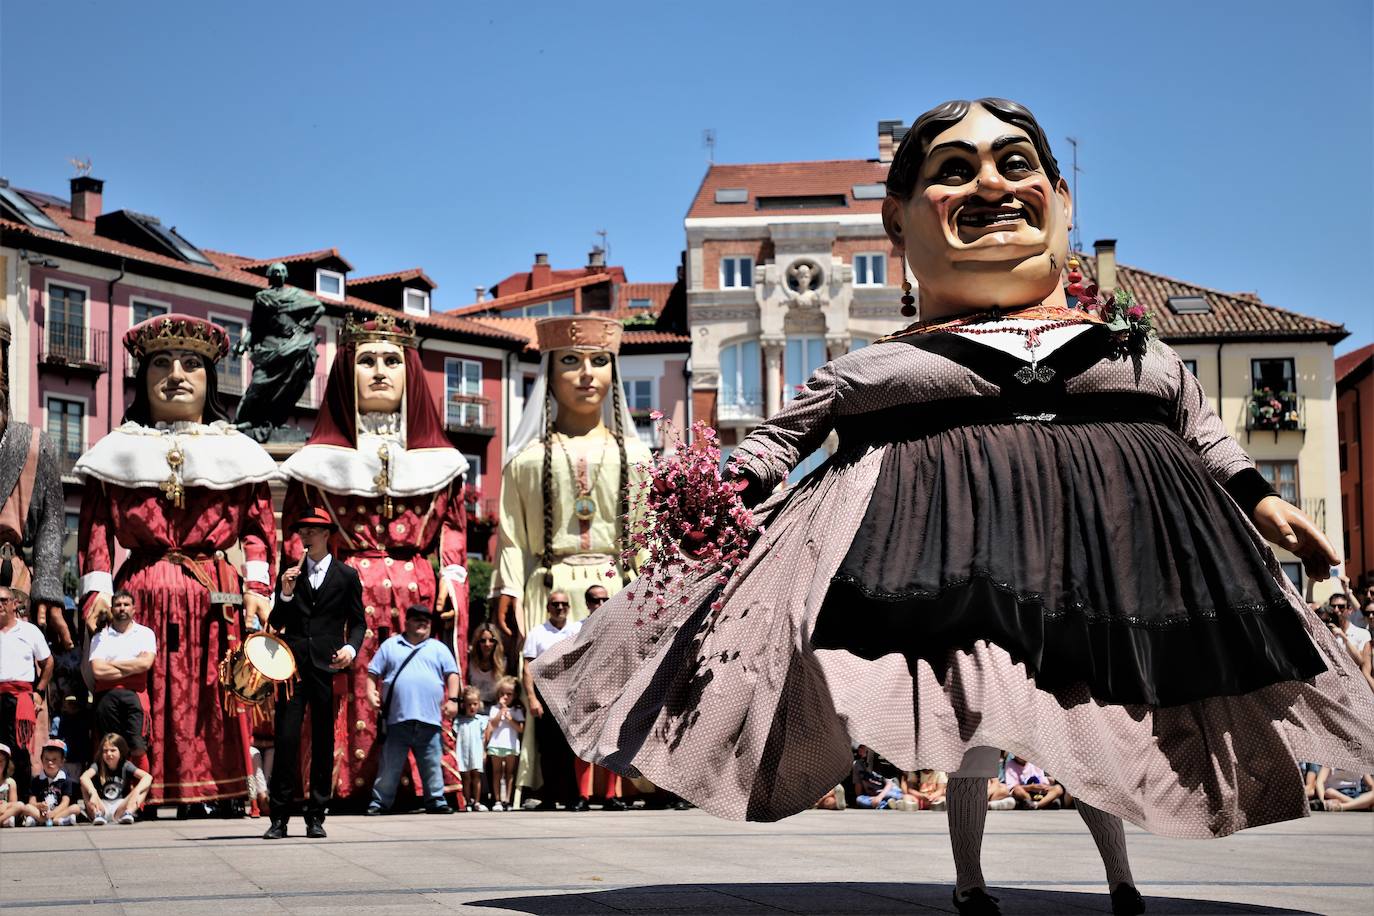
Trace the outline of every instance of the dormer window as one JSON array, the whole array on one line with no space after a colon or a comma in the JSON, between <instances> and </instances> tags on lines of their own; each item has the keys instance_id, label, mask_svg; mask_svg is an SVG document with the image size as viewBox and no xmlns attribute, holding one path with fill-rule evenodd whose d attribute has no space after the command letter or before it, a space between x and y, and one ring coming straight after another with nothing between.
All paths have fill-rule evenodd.
<instances>
[{"instance_id":1,"label":"dormer window","mask_svg":"<svg viewBox=\"0 0 1374 916\"><path fill-rule=\"evenodd\" d=\"M404 291L404 313L424 317L430 314L430 295L423 290L407 287Z\"/></svg>"},{"instance_id":2,"label":"dormer window","mask_svg":"<svg viewBox=\"0 0 1374 916\"><path fill-rule=\"evenodd\" d=\"M322 297L342 302L344 298L344 274L336 271L319 268L316 272L316 294Z\"/></svg>"}]
</instances>

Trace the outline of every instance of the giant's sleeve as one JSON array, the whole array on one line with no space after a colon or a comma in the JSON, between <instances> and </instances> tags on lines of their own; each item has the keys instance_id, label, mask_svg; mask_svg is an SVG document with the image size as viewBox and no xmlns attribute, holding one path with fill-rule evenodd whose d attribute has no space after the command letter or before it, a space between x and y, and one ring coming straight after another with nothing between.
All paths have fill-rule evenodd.
<instances>
[{"instance_id":1,"label":"giant's sleeve","mask_svg":"<svg viewBox=\"0 0 1374 916\"><path fill-rule=\"evenodd\" d=\"M463 489L462 477L451 483L446 494L440 494L443 506L439 538L439 574L448 581L456 600L460 594L466 597L467 556L466 507L462 495Z\"/></svg>"},{"instance_id":2,"label":"giant's sleeve","mask_svg":"<svg viewBox=\"0 0 1374 916\"><path fill-rule=\"evenodd\" d=\"M30 517L33 528L33 556L34 564L30 596L38 602L62 606L64 593L60 572L64 534L64 505L58 460L56 450L46 431L35 429L33 433L39 436L38 464Z\"/></svg>"},{"instance_id":3,"label":"giant's sleeve","mask_svg":"<svg viewBox=\"0 0 1374 916\"><path fill-rule=\"evenodd\" d=\"M309 507L303 483L293 480L288 483L284 499L281 517L282 521L281 555L284 566L299 563L304 553L299 537L293 530L294 523L308 512Z\"/></svg>"},{"instance_id":4,"label":"giant's sleeve","mask_svg":"<svg viewBox=\"0 0 1374 916\"><path fill-rule=\"evenodd\" d=\"M273 566L275 561L277 532L269 483L264 482L253 485L240 537L245 558L244 567L244 588L265 596L272 594Z\"/></svg>"},{"instance_id":5,"label":"giant's sleeve","mask_svg":"<svg viewBox=\"0 0 1374 916\"><path fill-rule=\"evenodd\" d=\"M757 501L777 487L800 462L819 447L834 427L838 400L838 379L832 362L821 366L798 394L777 413L752 431L730 456L732 471L744 473L750 481L745 498L747 503Z\"/></svg>"},{"instance_id":6,"label":"giant's sleeve","mask_svg":"<svg viewBox=\"0 0 1374 916\"><path fill-rule=\"evenodd\" d=\"M362 588L360 579L356 572L350 569L347 603L348 627L346 639L346 643L354 649L355 657L360 650L365 635L366 625L362 596Z\"/></svg>"},{"instance_id":7,"label":"giant's sleeve","mask_svg":"<svg viewBox=\"0 0 1374 916\"><path fill-rule=\"evenodd\" d=\"M1211 476L1222 485L1247 515L1251 515L1257 504L1267 496L1277 495L1271 485L1256 468L1254 462L1229 432L1209 401L1199 381L1170 348L1169 354L1173 357L1170 372L1177 378L1177 392L1174 408L1174 429L1200 457Z\"/></svg>"},{"instance_id":8,"label":"giant's sleeve","mask_svg":"<svg viewBox=\"0 0 1374 916\"><path fill-rule=\"evenodd\" d=\"M110 593L114 591L113 574L113 549L114 535L112 517L112 496L104 483L94 478L87 478L82 501L78 531L78 564L81 575L78 590L82 598L83 608L96 593Z\"/></svg>"},{"instance_id":9,"label":"giant's sleeve","mask_svg":"<svg viewBox=\"0 0 1374 916\"><path fill-rule=\"evenodd\" d=\"M522 598L525 585L531 571L532 541L526 525L525 500L529 498L543 498L541 493L524 494L519 472L520 462L514 459L503 468L499 515L497 561L492 581L492 593Z\"/></svg>"}]
</instances>

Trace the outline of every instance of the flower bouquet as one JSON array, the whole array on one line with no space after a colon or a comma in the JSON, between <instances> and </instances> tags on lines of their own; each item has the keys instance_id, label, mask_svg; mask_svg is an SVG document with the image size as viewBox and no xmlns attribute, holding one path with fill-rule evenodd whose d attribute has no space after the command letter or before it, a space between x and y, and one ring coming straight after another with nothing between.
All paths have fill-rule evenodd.
<instances>
[{"instance_id":1,"label":"flower bouquet","mask_svg":"<svg viewBox=\"0 0 1374 916\"><path fill-rule=\"evenodd\" d=\"M732 571L743 561L754 538L763 531L741 499L742 482L722 475L720 445L716 431L700 420L693 424L692 443L685 443L676 427L655 410L650 417L661 426L670 447L651 461L647 478L638 485L647 511L631 526L624 560L627 564L642 554L641 576L645 581L638 625L644 625L646 607L649 619L656 621L668 605L670 586L674 581L712 571L718 584L725 585ZM686 604L690 599L684 595L676 600ZM719 598L711 608L719 611Z\"/></svg>"}]
</instances>

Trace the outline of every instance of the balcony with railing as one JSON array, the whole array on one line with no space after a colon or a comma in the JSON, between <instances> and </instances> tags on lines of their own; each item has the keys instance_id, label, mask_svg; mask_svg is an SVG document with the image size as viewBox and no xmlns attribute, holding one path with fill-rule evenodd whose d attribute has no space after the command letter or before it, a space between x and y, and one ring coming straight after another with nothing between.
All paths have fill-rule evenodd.
<instances>
[{"instance_id":1,"label":"balcony with railing","mask_svg":"<svg viewBox=\"0 0 1374 916\"><path fill-rule=\"evenodd\" d=\"M62 478L70 482L76 482L76 477L74 470L74 466L84 450L81 443L71 440L61 439L55 442L58 462Z\"/></svg>"},{"instance_id":2,"label":"balcony with railing","mask_svg":"<svg viewBox=\"0 0 1374 916\"><path fill-rule=\"evenodd\" d=\"M495 436L497 430L487 420L491 399L480 396L450 393L447 398L445 417L446 429L451 432L462 433L490 438Z\"/></svg>"},{"instance_id":3,"label":"balcony with railing","mask_svg":"<svg viewBox=\"0 0 1374 916\"><path fill-rule=\"evenodd\" d=\"M761 421L763 417L763 391L756 389L741 389L737 390L723 390L716 406L717 418L719 422L738 422Z\"/></svg>"},{"instance_id":4,"label":"balcony with railing","mask_svg":"<svg viewBox=\"0 0 1374 916\"><path fill-rule=\"evenodd\" d=\"M82 324L68 323L51 323L38 329L39 347L37 361L39 366L69 372L74 371L99 374L109 370L108 332L102 329L89 328Z\"/></svg>"},{"instance_id":5,"label":"balcony with railing","mask_svg":"<svg viewBox=\"0 0 1374 916\"><path fill-rule=\"evenodd\" d=\"M1277 441L1280 432L1289 431L1305 432L1305 399L1290 391L1276 391L1269 388L1253 389L1247 405L1245 425L1247 436L1258 431L1272 431Z\"/></svg>"}]
</instances>

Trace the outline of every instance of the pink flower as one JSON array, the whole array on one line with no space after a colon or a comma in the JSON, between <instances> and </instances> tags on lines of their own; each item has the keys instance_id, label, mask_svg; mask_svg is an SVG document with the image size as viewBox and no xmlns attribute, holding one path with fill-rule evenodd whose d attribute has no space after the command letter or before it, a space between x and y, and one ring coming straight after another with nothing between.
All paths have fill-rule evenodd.
<instances>
[{"instance_id":1,"label":"pink flower","mask_svg":"<svg viewBox=\"0 0 1374 916\"><path fill-rule=\"evenodd\" d=\"M1127 313L1129 317L1138 319L1144 316L1145 312L1143 305L1135 304L1128 309Z\"/></svg>"},{"instance_id":2,"label":"pink flower","mask_svg":"<svg viewBox=\"0 0 1374 916\"><path fill-rule=\"evenodd\" d=\"M650 419L654 421L658 421L663 419L664 415L661 411L656 409L651 411L649 415Z\"/></svg>"}]
</instances>

